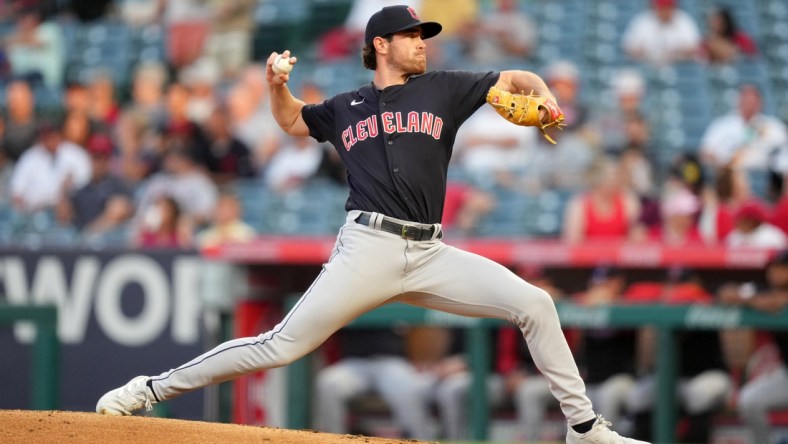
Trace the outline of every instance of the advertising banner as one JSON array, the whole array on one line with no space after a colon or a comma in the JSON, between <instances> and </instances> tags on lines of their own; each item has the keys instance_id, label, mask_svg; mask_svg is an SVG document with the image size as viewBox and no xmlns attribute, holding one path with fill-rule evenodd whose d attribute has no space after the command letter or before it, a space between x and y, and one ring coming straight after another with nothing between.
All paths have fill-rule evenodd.
<instances>
[{"instance_id":1,"label":"advertising banner","mask_svg":"<svg viewBox=\"0 0 788 444\"><path fill-rule=\"evenodd\" d=\"M169 251L18 250L2 249L0 253L0 301L14 305L54 305L58 307L58 335L61 345L61 410L94 411L97 399L108 390L123 384L134 376L156 374L177 366L204 351L202 312L200 293L202 259L195 252ZM0 326L0 378L3 382L0 409L28 409L30 402L30 346L35 333L32 326L20 321L12 326ZM168 404L169 413L175 418L202 419L203 396L199 391L184 396Z\"/></svg>"}]
</instances>

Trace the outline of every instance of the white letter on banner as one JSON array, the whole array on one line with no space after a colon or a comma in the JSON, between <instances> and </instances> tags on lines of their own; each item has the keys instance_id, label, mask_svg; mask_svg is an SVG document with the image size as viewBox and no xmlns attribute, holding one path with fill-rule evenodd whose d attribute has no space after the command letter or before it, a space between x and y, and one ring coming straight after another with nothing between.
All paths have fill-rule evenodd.
<instances>
[{"instance_id":1,"label":"white letter on banner","mask_svg":"<svg viewBox=\"0 0 788 444\"><path fill-rule=\"evenodd\" d=\"M53 256L45 256L39 260L32 281L31 295L35 305L55 304L58 308L58 336L62 343L73 344L82 342L87 328L91 305L91 291L99 269L99 261L93 257L79 258L75 264L70 289L67 283L62 261L58 258Z\"/></svg>"},{"instance_id":2,"label":"white letter on banner","mask_svg":"<svg viewBox=\"0 0 788 444\"><path fill-rule=\"evenodd\" d=\"M167 325L170 306L167 275L156 261L142 255L123 255L112 260L105 268L97 289L96 304L96 317L99 324L109 338L124 346L143 346L160 336ZM142 311L134 318L128 318L122 311L121 298L124 287L132 283L138 283L142 288L144 303Z\"/></svg>"},{"instance_id":3,"label":"white letter on banner","mask_svg":"<svg viewBox=\"0 0 788 444\"><path fill-rule=\"evenodd\" d=\"M173 290L176 309L172 312L172 338L176 344L193 344L197 341L199 333L199 323L201 312L200 285L201 279L201 259L194 257L179 257L173 260L172 272Z\"/></svg>"},{"instance_id":4,"label":"white letter on banner","mask_svg":"<svg viewBox=\"0 0 788 444\"><path fill-rule=\"evenodd\" d=\"M2 261L2 266L0 270L4 284L5 296L8 303L15 305L25 305L29 303L29 290L27 278L25 270L25 265L21 258L17 257L8 257ZM27 322L18 322L14 324L14 336L17 341L24 344L31 344L35 338L35 329L34 324Z\"/></svg>"}]
</instances>

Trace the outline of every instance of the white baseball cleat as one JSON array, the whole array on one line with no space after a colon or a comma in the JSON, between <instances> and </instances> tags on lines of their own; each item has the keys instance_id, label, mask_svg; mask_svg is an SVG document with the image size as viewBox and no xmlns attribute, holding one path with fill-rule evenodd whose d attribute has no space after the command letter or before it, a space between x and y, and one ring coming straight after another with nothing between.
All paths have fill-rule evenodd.
<instances>
[{"instance_id":1,"label":"white baseball cleat","mask_svg":"<svg viewBox=\"0 0 788 444\"><path fill-rule=\"evenodd\" d=\"M101 414L121 416L131 415L144 407L146 411L152 410L152 404L157 402L153 393L147 385L148 376L137 376L123 386L112 390L108 392L99 399L96 408L97 413Z\"/></svg>"},{"instance_id":2,"label":"white baseball cleat","mask_svg":"<svg viewBox=\"0 0 788 444\"><path fill-rule=\"evenodd\" d=\"M591 430L583 434L578 433L569 426L566 438L566 444L651 444L647 442L624 437L613 431L609 428L612 424L604 419L601 415L597 414L597 419Z\"/></svg>"}]
</instances>

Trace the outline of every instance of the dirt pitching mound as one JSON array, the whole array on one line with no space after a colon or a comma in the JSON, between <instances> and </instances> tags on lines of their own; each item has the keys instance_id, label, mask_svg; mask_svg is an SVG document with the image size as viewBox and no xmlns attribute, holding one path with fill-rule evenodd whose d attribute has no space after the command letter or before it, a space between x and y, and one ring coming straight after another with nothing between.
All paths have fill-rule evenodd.
<instances>
[{"instance_id":1,"label":"dirt pitching mound","mask_svg":"<svg viewBox=\"0 0 788 444\"><path fill-rule=\"evenodd\" d=\"M135 416L129 417L114 417L82 412L0 410L0 443L108 443L112 442L137 443L240 443L303 444L308 443L327 444L411 444L419 441L332 434L271 428Z\"/></svg>"}]
</instances>

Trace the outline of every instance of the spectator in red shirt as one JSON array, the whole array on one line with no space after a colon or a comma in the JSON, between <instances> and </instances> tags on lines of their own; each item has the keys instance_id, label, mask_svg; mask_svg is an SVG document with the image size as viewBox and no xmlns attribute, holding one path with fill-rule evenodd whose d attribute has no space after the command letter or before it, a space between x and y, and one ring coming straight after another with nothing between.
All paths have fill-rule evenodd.
<instances>
[{"instance_id":1,"label":"spectator in red shirt","mask_svg":"<svg viewBox=\"0 0 788 444\"><path fill-rule=\"evenodd\" d=\"M572 198L567 207L565 213L563 239L569 242L576 243L592 240L617 240L622 241L627 239L634 224L640 215L641 207L637 197L628 189L621 185L620 165L614 160L605 158L598 161L592 168L590 176L591 189Z\"/></svg>"},{"instance_id":2,"label":"spectator in red shirt","mask_svg":"<svg viewBox=\"0 0 788 444\"><path fill-rule=\"evenodd\" d=\"M484 192L464 183L451 181L447 183L447 188L442 219L442 227L444 231L450 231L455 234L461 235L466 234L471 234L476 226L480 218L491 211L495 205L495 198L488 193Z\"/></svg>"},{"instance_id":3,"label":"spectator in red shirt","mask_svg":"<svg viewBox=\"0 0 788 444\"><path fill-rule=\"evenodd\" d=\"M702 50L706 58L710 63L723 64L735 61L741 55L752 56L758 53L755 43L751 37L743 31L739 30L730 9L725 7L711 9L707 17L708 34L703 38Z\"/></svg>"}]
</instances>

